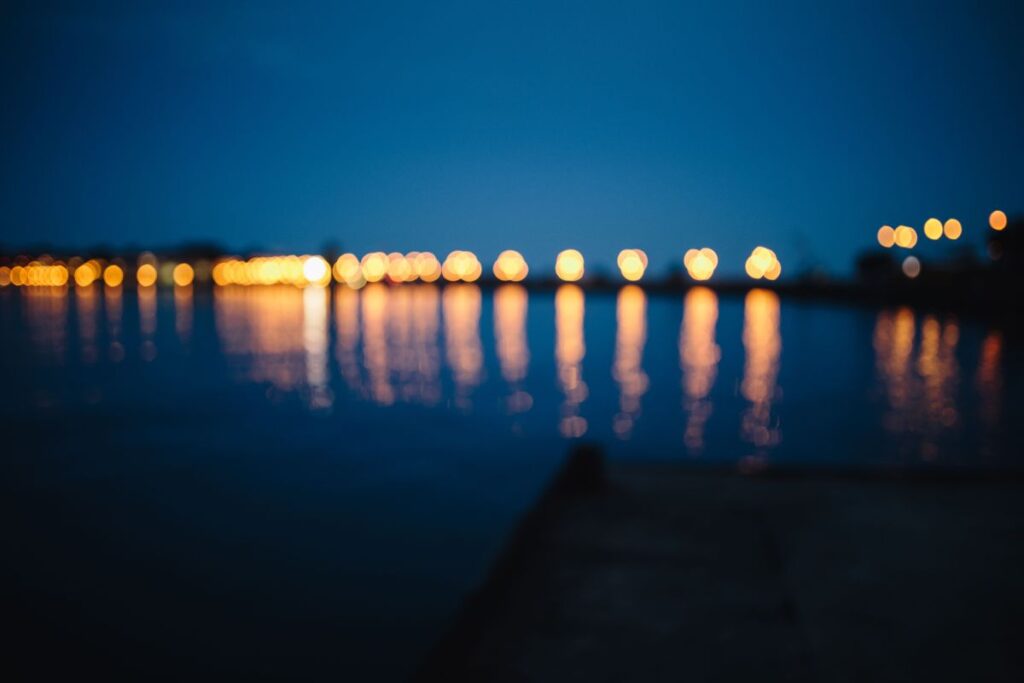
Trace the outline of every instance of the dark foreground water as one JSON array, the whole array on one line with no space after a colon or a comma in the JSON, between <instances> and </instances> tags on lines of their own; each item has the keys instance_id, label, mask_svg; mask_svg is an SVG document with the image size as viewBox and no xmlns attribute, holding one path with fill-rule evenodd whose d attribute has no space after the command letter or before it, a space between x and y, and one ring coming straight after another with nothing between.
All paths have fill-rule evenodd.
<instances>
[{"instance_id":1,"label":"dark foreground water","mask_svg":"<svg viewBox=\"0 0 1024 683\"><path fill-rule=\"evenodd\" d=\"M521 287L421 286L336 291L282 288L156 291L0 289L4 510L6 550L3 590L21 661L43 669L60 664L172 675L199 672L400 676L408 673L485 570L507 532L539 492L576 438L600 442L611 456L748 467L770 464L832 468L929 468L1020 469L1016 443L1024 411L1020 359L998 330L949 316L792 303L760 290L725 299L702 287L679 296L649 296L634 286L609 296L565 286L554 293L529 293Z\"/></svg>"}]
</instances>

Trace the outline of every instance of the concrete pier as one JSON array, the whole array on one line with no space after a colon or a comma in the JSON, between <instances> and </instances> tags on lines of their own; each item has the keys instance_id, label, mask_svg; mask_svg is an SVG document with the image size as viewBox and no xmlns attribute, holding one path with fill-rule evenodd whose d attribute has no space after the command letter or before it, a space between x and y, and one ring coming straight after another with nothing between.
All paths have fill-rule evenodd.
<instances>
[{"instance_id":1,"label":"concrete pier","mask_svg":"<svg viewBox=\"0 0 1024 683\"><path fill-rule=\"evenodd\" d=\"M1024 681L1024 650L1018 645L1024 620L1024 485L1015 477L866 474L845 477L836 474L699 472L669 464L603 464L598 453L586 451L576 456L521 526L480 591L468 601L455 624L421 668L419 680L544 681L905 681Z\"/></svg>"}]
</instances>

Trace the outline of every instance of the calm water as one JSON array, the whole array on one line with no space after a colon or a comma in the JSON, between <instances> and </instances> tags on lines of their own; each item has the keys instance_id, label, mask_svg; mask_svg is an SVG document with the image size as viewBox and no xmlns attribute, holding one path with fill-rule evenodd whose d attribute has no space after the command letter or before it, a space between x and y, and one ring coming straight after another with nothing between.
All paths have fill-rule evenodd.
<instances>
[{"instance_id":1,"label":"calm water","mask_svg":"<svg viewBox=\"0 0 1024 683\"><path fill-rule=\"evenodd\" d=\"M791 303L763 290L725 299L702 287L679 296L649 296L634 286L609 294L586 294L575 286L530 295L523 287L425 286L348 290L225 288L214 291L0 289L1 352L6 388L0 399L6 438L4 491L13 557L6 583L26 633L47 636L87 661L117 655L127 669L153 656L177 658L181 647L235 671L373 671L386 677L406 673L485 569L502 540L577 439L601 442L611 456L750 466L769 463L823 467L927 467L1020 468L1011 429L1023 418L1019 361L998 331L948 316Z\"/></svg>"}]
</instances>

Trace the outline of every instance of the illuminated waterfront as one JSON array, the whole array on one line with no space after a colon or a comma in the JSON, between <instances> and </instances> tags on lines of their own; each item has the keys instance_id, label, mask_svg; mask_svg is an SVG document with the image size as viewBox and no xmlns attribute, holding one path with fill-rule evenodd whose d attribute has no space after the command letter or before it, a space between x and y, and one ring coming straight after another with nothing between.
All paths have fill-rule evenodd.
<instances>
[{"instance_id":1,"label":"illuminated waterfront","mask_svg":"<svg viewBox=\"0 0 1024 683\"><path fill-rule=\"evenodd\" d=\"M6 289L0 303L11 333L5 340L4 356L15 361L4 403L9 414L46 422L87 409L145 432L148 412L158 406L204 409L214 421L240 404L298 431L302 413L339 428L372 416L395 422L382 439L403 435L433 453L445 449L452 426L485 442L508 438L559 457L565 440L583 439L606 444L612 454L725 463L745 461L853 466L1017 466L1006 440L1018 384L999 331L946 314L917 314L908 306L866 310L793 303L765 289L725 296L699 286L683 295L649 294L633 284L606 295L566 284L553 293L532 292L515 283L482 289L474 284L370 284L361 289L223 286L210 291L180 285L169 290L101 285ZM373 437L338 437L346 447L372 447ZM823 433L847 434L821 448Z\"/></svg>"}]
</instances>

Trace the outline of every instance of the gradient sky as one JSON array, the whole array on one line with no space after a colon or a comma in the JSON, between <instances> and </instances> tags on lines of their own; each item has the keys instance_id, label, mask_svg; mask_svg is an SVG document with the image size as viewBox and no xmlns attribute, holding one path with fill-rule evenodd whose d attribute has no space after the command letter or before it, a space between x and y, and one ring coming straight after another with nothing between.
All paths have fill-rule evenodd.
<instances>
[{"instance_id":1,"label":"gradient sky","mask_svg":"<svg viewBox=\"0 0 1024 683\"><path fill-rule=\"evenodd\" d=\"M662 3L590 2L243 3L84 3L0 8L0 131L0 242L11 245L35 243L163 246L188 239L214 239L237 251L254 246L289 252L312 252L331 239L350 251L472 248L487 262L502 248L519 248L536 270L548 271L558 248L581 248L591 265L613 265L618 248L645 247L656 270L663 270L692 245L717 248L724 272L739 272L750 249L760 242L776 249L788 274L815 264L842 274L882 223L920 225L930 216L961 218L972 241L981 244L989 210L1024 211L1024 63L1022 3Z\"/></svg>"}]
</instances>

